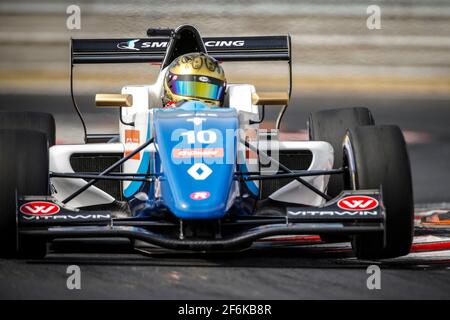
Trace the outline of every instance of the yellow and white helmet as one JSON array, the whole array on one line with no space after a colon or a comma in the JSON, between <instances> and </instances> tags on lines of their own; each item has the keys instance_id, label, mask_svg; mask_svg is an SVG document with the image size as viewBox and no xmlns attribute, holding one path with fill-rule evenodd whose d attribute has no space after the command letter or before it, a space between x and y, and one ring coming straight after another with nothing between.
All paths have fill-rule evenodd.
<instances>
[{"instance_id":1,"label":"yellow and white helmet","mask_svg":"<svg viewBox=\"0 0 450 320\"><path fill-rule=\"evenodd\" d=\"M164 82L164 89L163 104L177 103L182 100L199 100L210 106L222 106L226 87L226 80L224 71L217 60L207 54L201 53L188 53L176 58L168 67Z\"/></svg>"}]
</instances>

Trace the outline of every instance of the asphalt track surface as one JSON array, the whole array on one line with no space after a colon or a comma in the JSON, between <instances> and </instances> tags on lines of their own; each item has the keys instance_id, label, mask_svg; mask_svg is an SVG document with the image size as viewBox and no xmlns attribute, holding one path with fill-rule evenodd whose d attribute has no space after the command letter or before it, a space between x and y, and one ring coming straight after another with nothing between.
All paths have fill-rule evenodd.
<instances>
[{"instance_id":1,"label":"asphalt track surface","mask_svg":"<svg viewBox=\"0 0 450 320\"><path fill-rule=\"evenodd\" d=\"M339 299L415 299L450 299L450 246L432 252L418 244L412 254L406 257L378 262L355 260L346 244L323 246L315 238L293 242L266 242L258 243L248 251L237 253L207 254L175 253L154 248L144 247L145 253L135 251L124 241L103 241L54 244L45 260L0 260L0 298L69 299L93 298L158 299ZM450 180L450 110L448 100L435 99L389 98L381 97L303 96L293 98L291 109L286 115L285 129L291 132L304 130L308 112L322 108L353 106L370 106L377 123L397 123L408 136L411 163L413 172L416 206L445 207L445 202L450 202L450 192L447 185ZM74 115L70 113L70 99L63 96L0 95L1 110L36 110L37 105L41 111L47 110L55 114L60 142L68 138L78 139L81 131ZM92 120L88 125L107 130L114 130L117 120L114 114L100 113L88 114ZM81 290L68 290L66 286L66 268L73 263L81 267ZM381 267L381 290L368 290L366 283L368 276L366 267L375 263ZM418 230L418 235L432 234L447 240L448 232L443 229L435 229L429 232ZM84 110L92 110L90 97L81 97L81 103Z\"/></svg>"}]
</instances>

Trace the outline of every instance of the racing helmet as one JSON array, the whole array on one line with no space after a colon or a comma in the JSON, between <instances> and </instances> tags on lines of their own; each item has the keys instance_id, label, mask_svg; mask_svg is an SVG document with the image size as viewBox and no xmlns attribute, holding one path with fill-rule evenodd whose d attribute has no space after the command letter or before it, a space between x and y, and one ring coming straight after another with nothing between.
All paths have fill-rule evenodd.
<instances>
[{"instance_id":1,"label":"racing helmet","mask_svg":"<svg viewBox=\"0 0 450 320\"><path fill-rule=\"evenodd\" d=\"M222 107L226 86L226 80L224 71L217 60L207 54L201 53L189 53L178 57L169 65L164 80L164 88L163 103L164 105L176 103L185 100L198 100L211 107Z\"/></svg>"}]
</instances>

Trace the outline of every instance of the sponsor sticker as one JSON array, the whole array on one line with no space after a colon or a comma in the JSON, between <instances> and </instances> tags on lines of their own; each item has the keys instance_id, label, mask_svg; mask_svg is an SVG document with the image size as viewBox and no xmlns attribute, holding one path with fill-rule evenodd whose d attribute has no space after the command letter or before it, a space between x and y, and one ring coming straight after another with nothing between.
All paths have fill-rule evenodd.
<instances>
[{"instance_id":1,"label":"sponsor sticker","mask_svg":"<svg viewBox=\"0 0 450 320\"><path fill-rule=\"evenodd\" d=\"M81 220L79 221L100 220L106 220L111 218L111 214L92 214L76 213L71 214L67 214L49 215L34 215L22 216L23 220L27 222L30 221L72 221Z\"/></svg>"},{"instance_id":2,"label":"sponsor sticker","mask_svg":"<svg viewBox=\"0 0 450 320\"><path fill-rule=\"evenodd\" d=\"M37 216L44 216L53 215L59 212L60 211L60 207L54 203L42 201L32 201L34 202L29 202L24 204L20 206L19 211L24 214L26 215Z\"/></svg>"},{"instance_id":3,"label":"sponsor sticker","mask_svg":"<svg viewBox=\"0 0 450 320\"><path fill-rule=\"evenodd\" d=\"M119 42L121 43L117 44L117 48L122 49L133 50L138 51L141 49L137 48L136 47L136 43L140 41L140 39L133 39L135 40L131 40L124 42Z\"/></svg>"},{"instance_id":4,"label":"sponsor sticker","mask_svg":"<svg viewBox=\"0 0 450 320\"><path fill-rule=\"evenodd\" d=\"M210 197L210 192L204 191L198 191L190 194L190 198L193 200L204 200Z\"/></svg>"},{"instance_id":5,"label":"sponsor sticker","mask_svg":"<svg viewBox=\"0 0 450 320\"><path fill-rule=\"evenodd\" d=\"M357 196L348 196L338 201L337 204L341 209L355 211L366 210L370 210L378 207L379 203L377 202L379 201L374 198L369 196L355 195Z\"/></svg>"},{"instance_id":6,"label":"sponsor sticker","mask_svg":"<svg viewBox=\"0 0 450 320\"><path fill-rule=\"evenodd\" d=\"M126 130L125 131L125 139L126 149L124 155L126 156L130 154L134 149L132 146L140 143L140 131L138 130L128 129ZM130 159L135 160L140 160L140 153L137 153ZM134 147L138 147L136 146L134 146Z\"/></svg>"},{"instance_id":7,"label":"sponsor sticker","mask_svg":"<svg viewBox=\"0 0 450 320\"><path fill-rule=\"evenodd\" d=\"M237 40L233 41L229 40L215 41L211 40L213 41L206 41L205 44L206 47L241 47L245 45L245 40Z\"/></svg>"},{"instance_id":8,"label":"sponsor sticker","mask_svg":"<svg viewBox=\"0 0 450 320\"><path fill-rule=\"evenodd\" d=\"M209 175L213 172L206 164L202 163L196 163L188 169L187 172L193 179L198 180L204 180L209 177Z\"/></svg>"},{"instance_id":9,"label":"sponsor sticker","mask_svg":"<svg viewBox=\"0 0 450 320\"><path fill-rule=\"evenodd\" d=\"M224 152L223 148L198 148L186 149L174 148L172 151L172 157L175 158L220 158L224 156Z\"/></svg>"},{"instance_id":10,"label":"sponsor sticker","mask_svg":"<svg viewBox=\"0 0 450 320\"><path fill-rule=\"evenodd\" d=\"M376 217L380 215L378 211L377 210L373 211L365 210L358 211L354 210L350 211L349 210L345 211L334 211L330 210L326 211L301 210L300 210L288 210L288 214L293 216L310 217L327 217L325 216L334 217L334 216L341 217L346 217L365 216L369 216Z\"/></svg>"},{"instance_id":11,"label":"sponsor sticker","mask_svg":"<svg viewBox=\"0 0 450 320\"><path fill-rule=\"evenodd\" d=\"M258 157L257 153L252 150L246 147L245 152L245 159L248 164L256 164L257 162ZM245 132L245 138L246 142L251 143L253 143L257 141L257 131L254 129L246 129Z\"/></svg>"},{"instance_id":12,"label":"sponsor sticker","mask_svg":"<svg viewBox=\"0 0 450 320\"><path fill-rule=\"evenodd\" d=\"M134 130L130 129L132 130L125 130L125 143L140 143L140 134L139 130Z\"/></svg>"}]
</instances>

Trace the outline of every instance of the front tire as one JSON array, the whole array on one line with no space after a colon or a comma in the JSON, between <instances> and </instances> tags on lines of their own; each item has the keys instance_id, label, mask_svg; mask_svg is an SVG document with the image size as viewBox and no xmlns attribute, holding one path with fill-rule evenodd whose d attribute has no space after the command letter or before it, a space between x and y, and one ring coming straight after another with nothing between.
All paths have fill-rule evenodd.
<instances>
[{"instance_id":1,"label":"front tire","mask_svg":"<svg viewBox=\"0 0 450 320\"><path fill-rule=\"evenodd\" d=\"M385 226L385 234L367 234L354 236L352 242L353 250L358 259L368 259L391 258L405 255L409 253L413 239L414 221L414 210L412 184L410 164L405 140L400 129L396 126L382 125L384 126L367 126L359 127L348 130L344 142L344 162L349 168L349 172L346 176L346 188L357 190L366 189L381 189L382 199L384 204L386 217Z\"/></svg>"},{"instance_id":2,"label":"front tire","mask_svg":"<svg viewBox=\"0 0 450 320\"><path fill-rule=\"evenodd\" d=\"M17 195L49 195L49 171L48 144L47 135L42 132L26 130L0 130L0 207L0 255L4 257L11 257L16 256L18 252L20 257L30 257L35 258L45 256L46 250L46 244L45 240L19 236L17 231L16 200Z\"/></svg>"},{"instance_id":3,"label":"front tire","mask_svg":"<svg viewBox=\"0 0 450 320\"><path fill-rule=\"evenodd\" d=\"M347 130L360 126L374 125L374 120L369 108L358 107L356 108L349 108L322 110L310 114L308 120L308 125L309 139L312 141L326 141L332 145L334 152L334 160L333 169L342 168L342 161L343 157L342 152L342 142ZM331 175L329 181L326 193L332 197L335 197L341 193L344 189L344 181L340 175Z\"/></svg>"},{"instance_id":4,"label":"front tire","mask_svg":"<svg viewBox=\"0 0 450 320\"><path fill-rule=\"evenodd\" d=\"M369 125L374 125L374 119L369 109L362 107L351 108L333 109L317 111L310 114L308 120L309 141L326 141L332 145L334 152L334 159L333 168L335 169L343 167L342 142L347 130L355 127ZM332 197L338 196L344 189L344 178L340 175L330 175L326 193ZM322 241L331 243L342 242L347 242L351 239L344 235L321 235Z\"/></svg>"},{"instance_id":5,"label":"front tire","mask_svg":"<svg viewBox=\"0 0 450 320\"><path fill-rule=\"evenodd\" d=\"M56 131L55 126L55 121L53 115L48 113L38 112L7 112L3 111L5 112L0 112L0 129L17 130L28 130L41 132L46 134L50 147L54 145L56 137L55 134Z\"/></svg>"}]
</instances>

